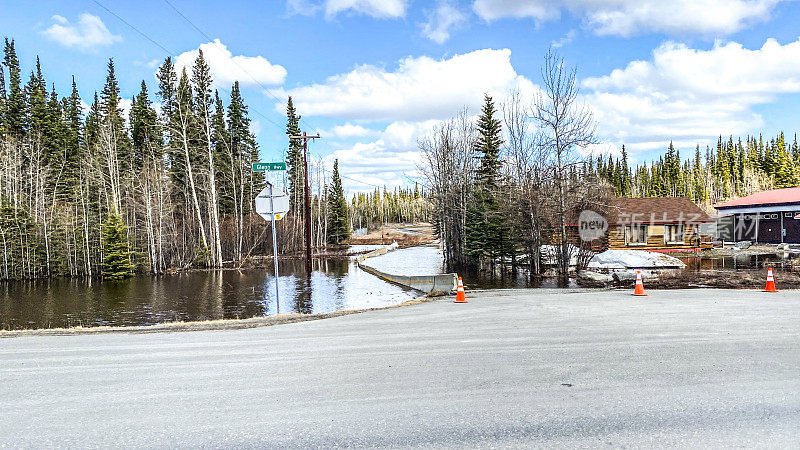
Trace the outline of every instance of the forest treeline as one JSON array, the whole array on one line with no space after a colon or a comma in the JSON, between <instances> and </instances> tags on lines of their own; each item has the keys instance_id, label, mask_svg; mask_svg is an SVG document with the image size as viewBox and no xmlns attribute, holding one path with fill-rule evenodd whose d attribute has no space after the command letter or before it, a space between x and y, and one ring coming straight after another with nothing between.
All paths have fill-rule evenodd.
<instances>
[{"instance_id":1,"label":"forest treeline","mask_svg":"<svg viewBox=\"0 0 800 450\"><path fill-rule=\"evenodd\" d=\"M755 192L775 188L796 187L800 182L800 152L796 135L791 145L786 142L784 132L766 142L762 136L748 136L734 140L733 135L724 140L720 135L715 148L707 146L703 152L698 144L690 158L682 159L679 151L670 143L664 154L650 164L629 166L626 149L623 145L620 157L608 156L589 157L584 164L584 170L610 183L616 195L623 197L642 197L683 196L691 198L694 202L710 211L713 205L734 197L745 196Z\"/></svg>"},{"instance_id":2,"label":"forest treeline","mask_svg":"<svg viewBox=\"0 0 800 450\"><path fill-rule=\"evenodd\" d=\"M124 113L113 59L108 62L105 83L84 108L74 76L69 95L60 97L54 84L47 83L38 57L31 73L24 78L13 40L5 39L0 75L0 279L36 278L57 275L123 277L135 272L160 274L172 268L216 267L254 255L271 253L266 222L253 212L254 198L265 185L264 174L252 172L252 163L258 160L259 148L251 128L249 112L237 82L223 95L213 87L213 74L201 51L191 67L179 69L169 56L157 69L155 87L143 82L132 100L129 115ZM340 241L350 234L351 225L366 226L379 221L425 219L431 212L424 197L402 190L357 196L347 202L336 162L333 173L325 170L324 160L309 161L313 245L317 247ZM304 166L298 141L286 140L287 184L292 203L291 213L278 223L280 253L296 253L303 244L301 212L304 193ZM287 136L298 135L300 118L289 101L287 107Z\"/></svg>"}]
</instances>

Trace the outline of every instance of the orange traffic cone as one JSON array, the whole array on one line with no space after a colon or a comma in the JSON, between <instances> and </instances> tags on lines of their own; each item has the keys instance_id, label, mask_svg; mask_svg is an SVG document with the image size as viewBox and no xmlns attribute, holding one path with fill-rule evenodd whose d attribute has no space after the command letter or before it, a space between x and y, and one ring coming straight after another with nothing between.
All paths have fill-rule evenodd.
<instances>
[{"instance_id":1,"label":"orange traffic cone","mask_svg":"<svg viewBox=\"0 0 800 450\"><path fill-rule=\"evenodd\" d=\"M637 270L637 275L635 285L635 290L633 294L635 296L645 296L647 295L644 290L642 278L640 270Z\"/></svg>"},{"instance_id":2,"label":"orange traffic cone","mask_svg":"<svg viewBox=\"0 0 800 450\"><path fill-rule=\"evenodd\" d=\"M773 270L770 266L768 269L766 285L764 292L778 292L775 285L773 273Z\"/></svg>"},{"instance_id":3,"label":"orange traffic cone","mask_svg":"<svg viewBox=\"0 0 800 450\"><path fill-rule=\"evenodd\" d=\"M467 301L465 297L465 293L463 285L462 278L458 276L458 283L456 300L453 302L458 303L467 303Z\"/></svg>"}]
</instances>

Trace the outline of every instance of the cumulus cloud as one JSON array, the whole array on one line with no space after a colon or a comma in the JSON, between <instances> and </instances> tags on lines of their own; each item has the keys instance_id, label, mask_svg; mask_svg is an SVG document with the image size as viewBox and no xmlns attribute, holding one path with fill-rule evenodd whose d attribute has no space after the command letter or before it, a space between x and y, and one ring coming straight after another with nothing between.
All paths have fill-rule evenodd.
<instances>
[{"instance_id":1,"label":"cumulus cloud","mask_svg":"<svg viewBox=\"0 0 800 450\"><path fill-rule=\"evenodd\" d=\"M348 122L342 125L335 125L332 129L320 132L326 137L331 137L337 139L344 139L369 136L379 133L375 130L369 129L359 125Z\"/></svg>"},{"instance_id":2,"label":"cumulus cloud","mask_svg":"<svg viewBox=\"0 0 800 450\"><path fill-rule=\"evenodd\" d=\"M401 18L406 15L408 0L326 0L322 1L306 0L287 0L287 11L291 14L311 15L315 14L320 10L324 11L327 19L331 19L342 13L348 13L366 15L378 18L388 19Z\"/></svg>"},{"instance_id":3,"label":"cumulus cloud","mask_svg":"<svg viewBox=\"0 0 800 450\"><path fill-rule=\"evenodd\" d=\"M407 0L327 0L325 3L325 11L326 17L332 17L343 12L353 12L367 15L378 18L396 18L405 17L407 5Z\"/></svg>"},{"instance_id":4,"label":"cumulus cloud","mask_svg":"<svg viewBox=\"0 0 800 450\"><path fill-rule=\"evenodd\" d=\"M766 20L775 6L782 0L607 0L474 0L473 9L478 16L487 21L491 21L503 18L530 18L539 23L559 19L563 11L583 20L587 27L594 30L597 34L627 36L643 32L661 32L671 34L683 33L720 35L735 33L753 22Z\"/></svg>"},{"instance_id":5,"label":"cumulus cloud","mask_svg":"<svg viewBox=\"0 0 800 450\"><path fill-rule=\"evenodd\" d=\"M216 86L227 88L238 80L242 86L253 85L279 85L283 83L287 74L286 69L279 65L270 63L264 56L253 56L233 55L218 38L212 42L201 44L198 48L183 53L176 58L175 63L178 74L185 67L191 77L191 69L201 49L212 71L212 75Z\"/></svg>"},{"instance_id":6,"label":"cumulus cloud","mask_svg":"<svg viewBox=\"0 0 800 450\"><path fill-rule=\"evenodd\" d=\"M663 147L669 140L675 140L677 145L690 146L705 142L720 134L738 134L748 132L763 126L763 120L753 107L775 101L780 95L800 92L800 40L782 45L770 38L760 49L750 50L735 42L723 43L718 42L709 50L692 49L683 44L668 42L654 50L652 61L632 61L625 68L612 71L609 75L584 79L582 83L588 103L594 108L601 132L608 138L616 142L629 144L630 148L644 150Z\"/></svg>"},{"instance_id":7,"label":"cumulus cloud","mask_svg":"<svg viewBox=\"0 0 800 450\"><path fill-rule=\"evenodd\" d=\"M482 103L484 93L503 95L514 87L526 92L533 89L532 82L517 74L511 63L511 51L507 49L485 49L454 56L448 59L438 60L427 57L409 57L401 60L394 71L371 65L362 65L347 73L331 76L323 83L295 88L280 94L292 96L296 108L308 116L317 115L348 119L399 121L412 121L448 118L463 107L477 107ZM283 105L276 105L277 109L283 111Z\"/></svg>"},{"instance_id":8,"label":"cumulus cloud","mask_svg":"<svg viewBox=\"0 0 800 450\"><path fill-rule=\"evenodd\" d=\"M382 130L369 130L372 138L351 144L333 141L334 152L326 157L326 162L330 167L335 159L339 159L340 169L348 178L344 179L343 183L348 191L370 191L376 186L395 186L413 184L411 180L419 178L418 167L421 157L417 145L418 139L430 132L441 120L416 121L418 122L400 121L390 123Z\"/></svg>"},{"instance_id":9,"label":"cumulus cloud","mask_svg":"<svg viewBox=\"0 0 800 450\"><path fill-rule=\"evenodd\" d=\"M422 32L425 37L437 43L442 44L448 40L452 31L461 25L466 21L467 16L457 8L454 1L450 0L439 0L437 7L433 10L427 12L427 21L422 24Z\"/></svg>"},{"instance_id":10,"label":"cumulus cloud","mask_svg":"<svg viewBox=\"0 0 800 450\"><path fill-rule=\"evenodd\" d=\"M570 43L574 40L577 35L577 31L573 29L568 32L561 38L557 40L551 42L551 46L554 48L560 48Z\"/></svg>"},{"instance_id":11,"label":"cumulus cloud","mask_svg":"<svg viewBox=\"0 0 800 450\"><path fill-rule=\"evenodd\" d=\"M83 50L93 50L99 47L111 46L114 43L122 40L121 36L112 34L100 18L91 14L83 13L78 17L78 22L74 24L64 17L59 15L52 16L54 23L48 28L41 33L51 40L63 46L71 48L77 48Z\"/></svg>"}]
</instances>

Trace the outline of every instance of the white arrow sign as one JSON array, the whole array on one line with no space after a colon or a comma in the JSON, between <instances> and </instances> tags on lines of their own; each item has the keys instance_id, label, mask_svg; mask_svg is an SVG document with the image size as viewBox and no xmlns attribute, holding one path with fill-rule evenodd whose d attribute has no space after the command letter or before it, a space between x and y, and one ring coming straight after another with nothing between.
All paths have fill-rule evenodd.
<instances>
[{"instance_id":1,"label":"white arrow sign","mask_svg":"<svg viewBox=\"0 0 800 450\"><path fill-rule=\"evenodd\" d=\"M273 186L267 181L267 186L259 193L255 200L255 204L256 212L267 221L272 221L274 215L274 220L281 220L284 215L289 211L289 196L281 190Z\"/></svg>"}]
</instances>

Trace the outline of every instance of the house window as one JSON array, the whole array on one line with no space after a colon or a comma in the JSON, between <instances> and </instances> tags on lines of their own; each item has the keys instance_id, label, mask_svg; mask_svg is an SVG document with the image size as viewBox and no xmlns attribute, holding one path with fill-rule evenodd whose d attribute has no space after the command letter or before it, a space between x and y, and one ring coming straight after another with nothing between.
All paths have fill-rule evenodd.
<instances>
[{"instance_id":1,"label":"house window","mask_svg":"<svg viewBox=\"0 0 800 450\"><path fill-rule=\"evenodd\" d=\"M664 237L667 244L684 244L684 230L683 225L666 225Z\"/></svg>"},{"instance_id":2,"label":"house window","mask_svg":"<svg viewBox=\"0 0 800 450\"><path fill-rule=\"evenodd\" d=\"M632 246L642 246L647 244L647 225L635 225L631 226L626 226L626 237L627 245Z\"/></svg>"}]
</instances>

